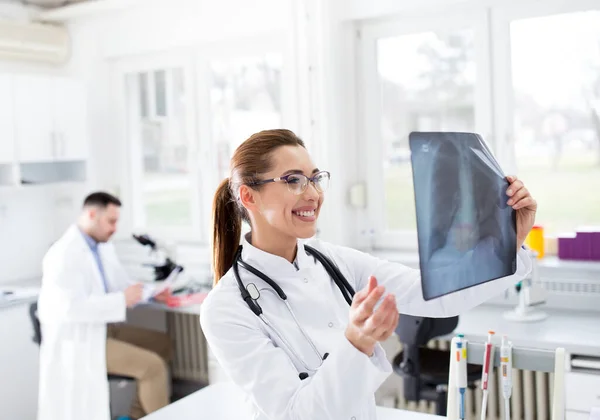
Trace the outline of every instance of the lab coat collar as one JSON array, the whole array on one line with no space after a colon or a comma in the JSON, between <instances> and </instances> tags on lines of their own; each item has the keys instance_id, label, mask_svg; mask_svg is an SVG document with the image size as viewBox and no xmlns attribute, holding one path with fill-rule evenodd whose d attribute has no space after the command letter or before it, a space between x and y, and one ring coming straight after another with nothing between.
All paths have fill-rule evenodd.
<instances>
[{"instance_id":1,"label":"lab coat collar","mask_svg":"<svg viewBox=\"0 0 600 420\"><path fill-rule=\"evenodd\" d=\"M81 234L92 251L96 251L98 247L98 243L96 240L86 233L80 228L78 228Z\"/></svg>"},{"instance_id":2,"label":"lab coat collar","mask_svg":"<svg viewBox=\"0 0 600 420\"><path fill-rule=\"evenodd\" d=\"M295 275L298 271L295 266L284 258L261 250L255 247L251 243L251 231L244 236L242 243L242 260L252 265L266 274L273 273ZM309 268L312 258L307 255L302 241L298 239L297 244L296 262L299 270Z\"/></svg>"}]
</instances>

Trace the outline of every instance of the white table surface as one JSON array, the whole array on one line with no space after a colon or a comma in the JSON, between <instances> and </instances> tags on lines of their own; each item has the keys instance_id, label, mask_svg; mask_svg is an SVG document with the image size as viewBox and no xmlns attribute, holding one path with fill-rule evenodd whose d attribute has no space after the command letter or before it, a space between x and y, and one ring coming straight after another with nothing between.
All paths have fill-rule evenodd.
<instances>
[{"instance_id":1,"label":"white table surface","mask_svg":"<svg viewBox=\"0 0 600 420\"><path fill-rule=\"evenodd\" d=\"M240 420L249 419L248 414L242 411L243 404L238 403L243 401L243 397L239 389L229 382L221 382L202 389L143 418L143 420L196 420L200 419L221 420ZM442 420L442 417L428 414L382 407L377 407L377 420Z\"/></svg>"},{"instance_id":2,"label":"white table surface","mask_svg":"<svg viewBox=\"0 0 600 420\"><path fill-rule=\"evenodd\" d=\"M153 302L147 302L140 305L140 306L169 312L180 313L184 313L191 314L199 316L200 312L201 304L194 304L185 306L175 307L169 307L168 305L158 302L151 301Z\"/></svg>"},{"instance_id":3,"label":"white table surface","mask_svg":"<svg viewBox=\"0 0 600 420\"><path fill-rule=\"evenodd\" d=\"M563 347L568 353L592 356L600 356L600 314L591 312L580 312L551 309L538 308L550 314L545 320L537 322L521 322L509 321L503 318L503 313L512 309L511 307L483 305L460 316L458 325L453 334L463 333L467 339L474 341L486 341L488 329L494 331L498 341L504 333L514 344L523 347L534 347L554 350L558 347Z\"/></svg>"}]
</instances>

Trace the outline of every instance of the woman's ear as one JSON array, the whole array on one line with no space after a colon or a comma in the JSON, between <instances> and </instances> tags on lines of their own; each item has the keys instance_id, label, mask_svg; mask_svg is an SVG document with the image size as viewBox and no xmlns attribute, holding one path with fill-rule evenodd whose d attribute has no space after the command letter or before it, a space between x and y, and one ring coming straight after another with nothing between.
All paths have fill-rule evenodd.
<instances>
[{"instance_id":1,"label":"woman's ear","mask_svg":"<svg viewBox=\"0 0 600 420\"><path fill-rule=\"evenodd\" d=\"M248 210L253 210L256 206L256 191L246 185L240 186L239 195L242 206Z\"/></svg>"}]
</instances>

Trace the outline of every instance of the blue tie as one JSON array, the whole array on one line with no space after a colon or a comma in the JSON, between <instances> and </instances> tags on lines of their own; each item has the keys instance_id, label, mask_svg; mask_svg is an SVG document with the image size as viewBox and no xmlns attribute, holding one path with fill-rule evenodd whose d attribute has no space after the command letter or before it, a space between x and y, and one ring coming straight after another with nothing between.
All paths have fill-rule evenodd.
<instances>
[{"instance_id":1,"label":"blue tie","mask_svg":"<svg viewBox=\"0 0 600 420\"><path fill-rule=\"evenodd\" d=\"M101 275L105 292L108 293L109 290L104 270L103 266L98 250L98 244L94 244L94 245L90 247L91 249L97 264L99 271Z\"/></svg>"}]
</instances>

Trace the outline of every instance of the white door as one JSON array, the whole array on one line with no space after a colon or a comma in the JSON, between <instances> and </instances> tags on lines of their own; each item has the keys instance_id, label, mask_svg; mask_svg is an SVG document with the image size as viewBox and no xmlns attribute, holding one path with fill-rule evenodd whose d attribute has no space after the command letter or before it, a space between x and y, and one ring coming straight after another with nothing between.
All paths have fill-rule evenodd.
<instances>
[{"instance_id":1,"label":"white door","mask_svg":"<svg viewBox=\"0 0 600 420\"><path fill-rule=\"evenodd\" d=\"M52 78L34 75L20 76L14 76L14 100L15 124L18 158L22 162L40 162L53 160L57 144L57 137L53 127Z\"/></svg>"},{"instance_id":2,"label":"white door","mask_svg":"<svg viewBox=\"0 0 600 420\"><path fill-rule=\"evenodd\" d=\"M54 130L56 134L56 160L82 160L87 157L88 145L87 119L86 106L86 95L84 85L77 81L68 79L58 78L54 80L52 88L54 104L53 103L54 115Z\"/></svg>"},{"instance_id":3,"label":"white door","mask_svg":"<svg viewBox=\"0 0 600 420\"><path fill-rule=\"evenodd\" d=\"M13 95L12 88L12 76L5 74L0 76L0 164L14 163L15 136L14 129Z\"/></svg>"}]
</instances>

